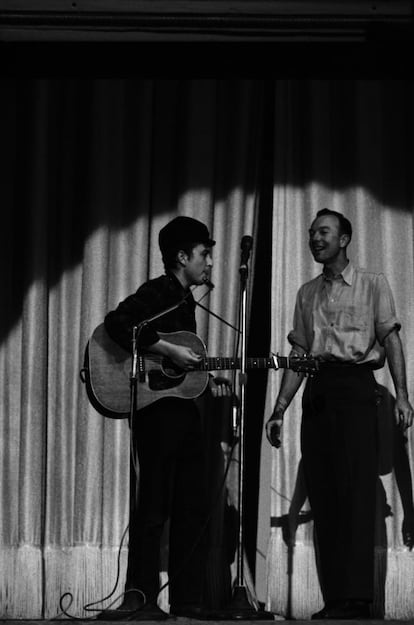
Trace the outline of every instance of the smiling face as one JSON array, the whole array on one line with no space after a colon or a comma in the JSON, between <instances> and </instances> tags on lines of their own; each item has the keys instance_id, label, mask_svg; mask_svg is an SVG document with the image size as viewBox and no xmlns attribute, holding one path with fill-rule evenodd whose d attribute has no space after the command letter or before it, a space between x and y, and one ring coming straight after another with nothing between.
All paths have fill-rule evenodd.
<instances>
[{"instance_id":1,"label":"smiling face","mask_svg":"<svg viewBox=\"0 0 414 625\"><path fill-rule=\"evenodd\" d=\"M184 287L188 287L192 285L198 285L203 284L206 279L209 278L211 268L213 263L212 261L211 248L202 243L195 246L189 254L181 250L178 255L178 260L180 267L179 277Z\"/></svg>"},{"instance_id":2,"label":"smiling face","mask_svg":"<svg viewBox=\"0 0 414 625\"><path fill-rule=\"evenodd\" d=\"M330 266L340 263L346 259L346 248L350 240L348 235L340 233L340 224L338 218L334 215L324 215L319 217L313 222L309 231L309 245L315 261Z\"/></svg>"}]
</instances>

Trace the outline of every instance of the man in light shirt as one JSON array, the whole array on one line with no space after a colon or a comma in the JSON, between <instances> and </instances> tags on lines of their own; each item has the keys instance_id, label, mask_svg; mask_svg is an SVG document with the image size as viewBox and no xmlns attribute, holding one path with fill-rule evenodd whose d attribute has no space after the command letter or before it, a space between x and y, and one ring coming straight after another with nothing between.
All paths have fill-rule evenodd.
<instances>
[{"instance_id":1,"label":"man in light shirt","mask_svg":"<svg viewBox=\"0 0 414 625\"><path fill-rule=\"evenodd\" d=\"M323 273L302 286L297 295L292 331L287 335L294 354L311 354L321 362L317 374L308 380L304 391L301 436L302 461L308 497L312 509L317 546L318 568L325 605L312 619L356 619L369 617L373 597L375 502L377 478L377 416L378 394L374 371L388 362L396 393L395 417L402 430L413 424L413 410L407 394L405 361L399 332L401 325L396 315L392 292L385 276L355 267L347 258L347 249L352 237L352 225L341 213L325 209L319 211L309 230L310 249L316 262L323 264ZM273 412L266 425L266 434L271 445L279 447L284 414L304 378L291 370L285 370Z\"/></svg>"}]
</instances>

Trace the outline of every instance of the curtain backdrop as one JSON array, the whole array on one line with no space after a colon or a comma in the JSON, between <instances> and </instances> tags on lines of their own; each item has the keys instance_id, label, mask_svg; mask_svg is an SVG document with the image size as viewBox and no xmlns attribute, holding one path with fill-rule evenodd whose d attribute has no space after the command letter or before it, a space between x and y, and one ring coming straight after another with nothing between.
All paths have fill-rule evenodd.
<instances>
[{"instance_id":1,"label":"curtain backdrop","mask_svg":"<svg viewBox=\"0 0 414 625\"><path fill-rule=\"evenodd\" d=\"M242 235L255 235L258 169L262 126L262 97L260 83L237 81L21 80L2 84L1 149L4 160L2 187L2 314L0 355L1 403L1 533L0 600L3 618L52 618L60 612L59 599L66 591L73 594L69 614L84 616L83 605L104 598L116 584L118 550L128 521L129 442L127 421L101 417L90 405L79 375L87 341L106 313L144 281L163 272L157 239L159 228L179 213L205 221L216 240L212 278L217 288L202 302L235 326L238 321L238 259ZM215 419L206 423L210 464L212 506L222 515L238 505L224 490L221 509L216 501L226 458L220 444L228 441L228 411L217 401L208 407ZM238 333L199 308L197 314L199 335L205 340L210 354L233 356ZM226 545L217 526L212 539L211 585L221 576L213 567ZM121 582L117 594L123 590L126 542L121 552ZM199 287L193 292L197 301L204 296L207 288Z\"/></svg>"},{"instance_id":2,"label":"curtain backdrop","mask_svg":"<svg viewBox=\"0 0 414 625\"><path fill-rule=\"evenodd\" d=\"M288 351L287 333L291 330L296 293L300 285L320 273L322 267L314 263L308 247L308 229L318 209L326 207L343 212L353 223L354 234L348 250L350 258L358 265L385 273L393 290L396 306L402 325L401 336L406 358L409 395L414 400L413 237L413 85L394 81L287 81L276 84L275 114L272 279L272 350ZM315 567L311 516L304 486L301 480L299 435L303 384L286 414L282 449L273 451L263 437L260 519L263 524L258 537L258 575L262 580L268 607L277 612L297 618L308 618L323 605ZM384 394L379 419L380 460L378 486L375 612L390 618L412 618L414 614L413 582L414 578L414 553L404 546L402 539L402 522L414 523L411 479L413 430L408 430L406 442L393 427L392 402L395 392L387 366L375 374ZM281 380L280 371L269 374L267 400L267 417L273 407ZM287 530L297 526L295 546L290 545Z\"/></svg>"},{"instance_id":3,"label":"curtain backdrop","mask_svg":"<svg viewBox=\"0 0 414 625\"><path fill-rule=\"evenodd\" d=\"M3 618L52 618L60 612L59 599L65 591L74 594L69 613L86 617L83 607L106 596L115 587L119 546L128 521L129 440L126 421L104 418L91 407L79 376L87 340L108 311L142 282L163 272L157 241L158 230L171 218L181 213L206 221L216 240L212 280L217 287L201 303L237 326L240 237L251 233L255 244L251 260L249 316L251 338L272 318L267 350L285 354L297 287L318 272L307 247L307 230L316 210L325 206L343 211L353 222L355 233L349 252L357 263L386 273L395 294L407 364L409 392L414 400L412 295L413 287L413 84L395 81L215 80L181 80L23 79L1 83L1 253L2 297L0 334L0 463L0 601ZM308 618L322 601L313 562L312 520L300 480L300 392L290 409L281 451L262 443L256 573L257 598L279 614ZM394 393L387 367L377 374L385 396L381 418L377 566L377 610L393 618L414 616L411 586L414 575L414 554L403 546L401 528L412 507L412 431L405 442L395 435L389 411ZM234 567L234 535L228 533L237 519L237 452L218 504L217 497L230 445L230 405L200 398L206 433L206 447L210 465L212 518L207 569L209 599L215 604L226 601ZM199 308L197 312L198 330L211 355L232 355L237 342L236 331ZM265 409L249 411L249 431L260 432L276 396L282 373L269 372ZM288 548L286 541L287 520L299 522L295 548ZM122 590L128 542L123 542L118 592ZM263 401L249 387L248 399L258 407ZM194 293L197 300L206 292L200 286ZM255 596L248 566L246 581Z\"/></svg>"}]
</instances>

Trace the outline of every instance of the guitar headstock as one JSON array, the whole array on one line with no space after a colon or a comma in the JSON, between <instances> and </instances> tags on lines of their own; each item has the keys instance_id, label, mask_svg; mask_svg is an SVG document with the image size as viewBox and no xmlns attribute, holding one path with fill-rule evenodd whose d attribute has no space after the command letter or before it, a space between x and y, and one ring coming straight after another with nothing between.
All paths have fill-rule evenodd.
<instances>
[{"instance_id":1,"label":"guitar headstock","mask_svg":"<svg viewBox=\"0 0 414 625\"><path fill-rule=\"evenodd\" d=\"M318 371L319 367L319 363L317 359L311 355L308 354L289 356L289 368L299 373L303 373L307 376L312 376Z\"/></svg>"}]
</instances>

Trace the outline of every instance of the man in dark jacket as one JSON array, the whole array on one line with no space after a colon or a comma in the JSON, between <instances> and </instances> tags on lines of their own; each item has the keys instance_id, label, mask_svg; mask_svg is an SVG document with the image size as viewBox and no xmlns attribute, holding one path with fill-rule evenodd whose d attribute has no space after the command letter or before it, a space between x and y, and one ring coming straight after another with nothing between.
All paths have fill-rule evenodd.
<instances>
[{"instance_id":1,"label":"man in dark jacket","mask_svg":"<svg viewBox=\"0 0 414 625\"><path fill-rule=\"evenodd\" d=\"M203 576L205 567L206 535L204 531L206 519L206 502L204 450L200 416L194 400L178 397L163 397L139 410L131 425L133 453L137 453L139 476L131 462L131 484L128 561L124 601L118 609L103 612L100 619L160 620L169 616L156 604L160 588L160 543L165 523L169 519L169 561L168 566L170 613L176 616L203 618ZM137 342L139 349L167 358L180 370L190 372L197 368L202 357L192 345L172 342L167 334L183 331L196 333L195 302L190 287L208 282L212 261L211 251L215 243L204 224L192 218L180 216L168 223L159 233L159 242L166 273L145 283L135 293L130 295L105 317L104 323L109 336L127 350L131 351L133 328L139 327ZM213 395L227 395L230 391L222 379L217 386L211 377L209 382ZM141 323L161 314L149 323Z\"/></svg>"}]
</instances>

